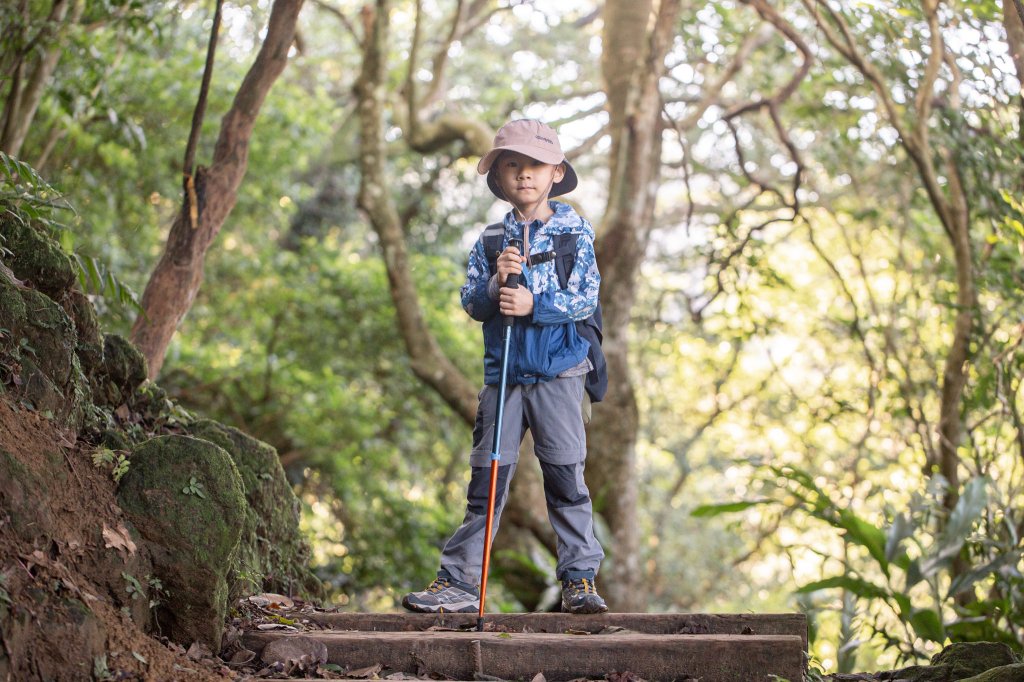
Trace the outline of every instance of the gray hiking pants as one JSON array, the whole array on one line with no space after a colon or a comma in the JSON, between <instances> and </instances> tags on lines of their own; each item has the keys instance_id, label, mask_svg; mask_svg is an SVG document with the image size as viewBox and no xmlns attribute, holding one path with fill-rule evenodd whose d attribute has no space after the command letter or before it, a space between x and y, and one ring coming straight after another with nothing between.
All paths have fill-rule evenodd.
<instances>
[{"instance_id":1,"label":"gray hiking pants","mask_svg":"<svg viewBox=\"0 0 1024 682\"><path fill-rule=\"evenodd\" d=\"M527 428L531 430L542 472L549 520L557 536L557 577L594 577L605 554L594 534L592 502L583 476L586 456L586 441L581 412L584 376L555 378L551 382L507 387L501 438L499 469L492 538L496 532L519 456L519 448ZM491 451L498 388L486 385L481 393L474 431L474 445L470 460L472 474L467 493L467 507L463 522L447 542L442 553L439 573L473 586L480 582L489 488Z\"/></svg>"}]
</instances>

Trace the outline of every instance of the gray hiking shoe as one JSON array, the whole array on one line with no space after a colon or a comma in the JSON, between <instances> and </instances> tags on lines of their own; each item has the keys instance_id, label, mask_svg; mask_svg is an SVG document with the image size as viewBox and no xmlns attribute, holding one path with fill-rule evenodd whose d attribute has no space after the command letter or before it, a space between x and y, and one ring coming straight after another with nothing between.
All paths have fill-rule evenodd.
<instances>
[{"instance_id":1,"label":"gray hiking shoe","mask_svg":"<svg viewBox=\"0 0 1024 682\"><path fill-rule=\"evenodd\" d=\"M478 613L480 605L479 594L477 588L445 578L438 577L423 591L409 593L402 599L402 605L410 611L432 613Z\"/></svg>"},{"instance_id":2,"label":"gray hiking shoe","mask_svg":"<svg viewBox=\"0 0 1024 682\"><path fill-rule=\"evenodd\" d=\"M591 614L607 612L608 608L603 598L597 593L596 586L593 578L567 578L562 580L562 611L577 614Z\"/></svg>"}]
</instances>

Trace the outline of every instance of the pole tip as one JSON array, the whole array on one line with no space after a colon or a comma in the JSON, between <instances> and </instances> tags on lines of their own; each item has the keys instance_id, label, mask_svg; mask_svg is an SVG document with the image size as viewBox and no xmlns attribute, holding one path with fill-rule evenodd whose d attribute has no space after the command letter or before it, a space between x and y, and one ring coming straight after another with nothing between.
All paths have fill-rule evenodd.
<instances>
[{"instance_id":1,"label":"pole tip","mask_svg":"<svg viewBox=\"0 0 1024 682\"><path fill-rule=\"evenodd\" d=\"M484 621L483 617L478 617L477 622L477 628L476 628L478 632L483 632L484 630Z\"/></svg>"}]
</instances>

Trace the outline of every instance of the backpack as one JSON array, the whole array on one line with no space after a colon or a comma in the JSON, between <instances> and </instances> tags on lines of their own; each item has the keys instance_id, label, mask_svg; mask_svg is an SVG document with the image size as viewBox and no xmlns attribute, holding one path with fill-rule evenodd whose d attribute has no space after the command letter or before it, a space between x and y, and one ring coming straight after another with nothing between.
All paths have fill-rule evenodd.
<instances>
[{"instance_id":1,"label":"backpack","mask_svg":"<svg viewBox=\"0 0 1024 682\"><path fill-rule=\"evenodd\" d=\"M608 384L606 360L601 345L603 340L602 321L602 309L599 301L596 309L590 317L575 322L577 333L589 342L588 358L592 367L585 380L585 389L592 403L600 402L606 395ZM570 233L554 236L554 250L529 256L531 266L554 259L556 272L561 289L566 289L575 263L575 257L578 235ZM496 259L502 250L504 235L504 224L496 223L486 227L481 238L491 276L497 273Z\"/></svg>"}]
</instances>

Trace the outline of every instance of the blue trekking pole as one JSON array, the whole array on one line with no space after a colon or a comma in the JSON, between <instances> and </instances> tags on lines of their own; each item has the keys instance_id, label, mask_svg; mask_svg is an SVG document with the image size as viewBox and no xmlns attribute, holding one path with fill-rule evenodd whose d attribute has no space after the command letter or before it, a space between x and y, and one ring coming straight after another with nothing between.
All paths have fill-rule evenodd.
<instances>
[{"instance_id":1,"label":"blue trekking pole","mask_svg":"<svg viewBox=\"0 0 1024 682\"><path fill-rule=\"evenodd\" d=\"M480 589L480 602L477 625L477 631L483 632L483 620L485 607L486 589L492 540L493 519L496 505L496 490L500 456L500 445L507 381L511 333L514 320L512 315L503 316L503 346L501 358L501 364L491 458L489 493L485 532ZM511 274L507 277L505 286L513 289L518 288L518 274ZM510 238L509 245L521 250L523 241Z\"/></svg>"}]
</instances>

